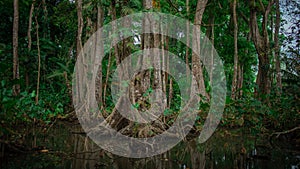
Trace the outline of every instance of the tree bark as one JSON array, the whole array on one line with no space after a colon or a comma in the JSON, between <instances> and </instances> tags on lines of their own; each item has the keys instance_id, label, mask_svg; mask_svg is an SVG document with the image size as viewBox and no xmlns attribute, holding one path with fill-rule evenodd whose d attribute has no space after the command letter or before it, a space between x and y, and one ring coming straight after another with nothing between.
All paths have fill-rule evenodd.
<instances>
[{"instance_id":1,"label":"tree bark","mask_svg":"<svg viewBox=\"0 0 300 169\"><path fill-rule=\"evenodd\" d=\"M234 99L236 98L237 91L238 69L238 48L237 44L238 36L238 27L237 16L236 12L237 0L234 0L233 3L233 16L234 32L234 72L232 82L231 98Z\"/></svg>"},{"instance_id":2,"label":"tree bark","mask_svg":"<svg viewBox=\"0 0 300 169\"><path fill-rule=\"evenodd\" d=\"M167 93L168 74L169 68L167 62L168 64L168 55L167 50L165 46L166 45L167 47L167 38L169 37L162 35L161 38L161 48L163 52L162 55L163 56L162 59L162 69L163 67L166 71L162 73L162 82L163 92L166 93ZM168 30L163 30L166 28L164 28L162 26L160 30L163 35L165 31L167 33ZM167 103L167 98L165 98L164 103Z\"/></svg>"},{"instance_id":3,"label":"tree bark","mask_svg":"<svg viewBox=\"0 0 300 169\"><path fill-rule=\"evenodd\" d=\"M170 76L169 85L169 97L167 99L167 108L170 108L172 99L173 97L173 85L172 76ZM169 72L169 67L170 69L169 65L170 61L168 57L168 52L165 52L165 55L167 59L166 62L165 66L166 65L167 72ZM167 36L166 35L165 46L166 44L165 49L167 51L169 51L169 37ZM167 73L166 74L165 80L166 82L166 86L168 82L168 78L169 78ZM167 89L166 90L167 92Z\"/></svg>"},{"instance_id":4,"label":"tree bark","mask_svg":"<svg viewBox=\"0 0 300 169\"><path fill-rule=\"evenodd\" d=\"M82 8L82 0L77 0L77 21L78 21L77 25L78 23L77 27L78 31L77 29L77 57L78 57L82 49L82 39L83 23Z\"/></svg>"},{"instance_id":5,"label":"tree bark","mask_svg":"<svg viewBox=\"0 0 300 169\"><path fill-rule=\"evenodd\" d=\"M19 0L14 0L14 10L13 27L13 79L15 80L19 80L20 76L19 75L19 64L18 47L18 40L19 22ZM13 87L13 94L16 96L20 94L20 85L18 81L17 83L19 84L14 84Z\"/></svg>"},{"instance_id":6,"label":"tree bark","mask_svg":"<svg viewBox=\"0 0 300 169\"><path fill-rule=\"evenodd\" d=\"M143 55L141 57L141 68L146 70L139 72L139 73L136 77L135 88L135 92L134 96L135 102L140 104L139 107L140 111L144 111L147 110L147 105L145 104L148 98L142 97L145 92L151 87L150 80L151 73L149 69L150 66L153 66L149 64L149 60L151 64L151 56L150 49L154 47L153 44L154 37L153 34L149 33L145 33L143 34L142 35L142 42L141 47L143 51ZM143 19L142 28L144 32L150 32L152 28L151 18L145 17ZM144 0L143 2L143 6L145 10L149 10L153 9L153 7L152 0Z\"/></svg>"},{"instance_id":7,"label":"tree bark","mask_svg":"<svg viewBox=\"0 0 300 169\"><path fill-rule=\"evenodd\" d=\"M186 41L186 51L185 56L186 68L187 72L186 70L186 77L189 77L189 72L188 70L190 69L189 64L189 53L190 47L189 49L190 43L190 38L189 34L190 30L190 24L188 20L187 19L186 25L186 30L187 34ZM186 0L186 6L187 18L189 17L190 8L189 5L189 0Z\"/></svg>"},{"instance_id":8,"label":"tree bark","mask_svg":"<svg viewBox=\"0 0 300 169\"><path fill-rule=\"evenodd\" d=\"M204 11L208 0L198 0L196 10L194 21L193 37L192 44L193 52L192 55L192 72L195 77L196 81L197 84L191 84L193 85L197 85L199 90L199 94L200 94L208 99L209 99L209 97L206 91L204 81L203 74L203 70L201 64L200 56L197 56L197 55L194 51L196 51L200 54L201 53L200 48L201 43L200 45L201 28L201 24Z\"/></svg>"},{"instance_id":9,"label":"tree bark","mask_svg":"<svg viewBox=\"0 0 300 169\"><path fill-rule=\"evenodd\" d=\"M120 65L121 59L120 61L119 46L118 44L115 44L114 49L116 61L117 65ZM112 9L111 8L112 12L111 10L112 13L112 20L116 20L117 19L116 8L116 1L114 0L111 1ZM116 26L118 25L113 25L112 28L113 26L112 30L113 34L114 37L118 36L117 28ZM122 75L122 74L119 75L121 79ZM114 42L116 39L117 38L114 38Z\"/></svg>"},{"instance_id":10,"label":"tree bark","mask_svg":"<svg viewBox=\"0 0 300 169\"><path fill-rule=\"evenodd\" d=\"M154 61L153 62L153 66L154 68L156 67L159 69L154 69L154 81L153 85L153 89L161 91L163 90L162 85L162 75L161 66L162 66L161 62L162 58L161 57L163 53L159 53L152 51L154 58L153 56ZM159 48L162 46L161 41L162 38L160 34L154 34L153 37L153 47L158 49ZM153 29L161 31L159 22L161 21L159 20L155 20L153 24ZM158 10L159 12L160 6L159 1L153 0L152 1L152 3L157 12ZM156 94L155 96L155 100L157 101L162 99L162 97L160 94ZM161 111L165 109L164 105L158 105L159 109L159 111Z\"/></svg>"},{"instance_id":11,"label":"tree bark","mask_svg":"<svg viewBox=\"0 0 300 169\"><path fill-rule=\"evenodd\" d=\"M237 89L239 89L238 96L239 97L241 97L243 94L243 89L242 91L243 85L243 78L244 80L243 74L243 70L244 68L242 67L244 66L239 63L238 66L238 76L237 85Z\"/></svg>"},{"instance_id":12,"label":"tree bark","mask_svg":"<svg viewBox=\"0 0 300 169\"><path fill-rule=\"evenodd\" d=\"M39 96L40 80L40 74L41 70L40 72L41 62L40 48L39 37L39 26L37 16L35 16L36 26L36 34L37 42L38 58L38 71L37 82L36 93L35 102L37 106L39 100Z\"/></svg>"},{"instance_id":13,"label":"tree bark","mask_svg":"<svg viewBox=\"0 0 300 169\"><path fill-rule=\"evenodd\" d=\"M82 49L82 34L83 26L82 9L82 0L78 0L76 1L77 5L77 32L76 49L76 56L75 60L79 61L83 61L83 56L80 56L80 53ZM75 76L76 76L76 79L77 83L82 83L84 82L84 78L78 71ZM76 96L76 99L80 99L85 96L83 95L81 95L79 91L80 91L79 86L81 85L77 85L78 88L75 90L79 92L78 93ZM78 67L79 70L83 69L81 68L83 67Z\"/></svg>"},{"instance_id":14,"label":"tree bark","mask_svg":"<svg viewBox=\"0 0 300 169\"><path fill-rule=\"evenodd\" d=\"M266 8L265 7L260 0L260 7L258 7L262 10L263 14L262 25L262 35L260 32L258 24L257 19L258 8L257 8L255 0L251 0L250 3L250 28L251 32L252 40L254 43L258 56L259 61L257 78L256 81L258 87L259 88L255 90L255 95L260 99L266 98L264 100L264 102L269 102L268 96L270 93L270 57L269 59L270 49L269 38L268 34L267 29L268 16L272 5L274 4L273 0L270 0Z\"/></svg>"},{"instance_id":15,"label":"tree bark","mask_svg":"<svg viewBox=\"0 0 300 169\"><path fill-rule=\"evenodd\" d=\"M97 26L96 33L96 42L95 48L96 46L95 53L95 59L98 55L99 56L102 54L104 54L104 46L102 38L103 38L102 32L98 30L103 26L104 15L104 11L102 9L100 4L97 4L97 23L96 28ZM103 100L102 96L103 92L102 83L102 63L101 61L97 64L98 70L96 80L98 82L96 86L97 90L97 102L100 102L102 107L101 106L101 110L103 106Z\"/></svg>"},{"instance_id":16,"label":"tree bark","mask_svg":"<svg viewBox=\"0 0 300 169\"><path fill-rule=\"evenodd\" d=\"M26 57L30 57L30 55L32 44L31 30L32 28L32 20L34 9L35 0L33 0L33 1L31 5L29 16L28 27L27 35L28 39L28 56ZM28 90L30 82L29 76L29 72L27 68L25 68L25 81L26 87Z\"/></svg>"}]
</instances>

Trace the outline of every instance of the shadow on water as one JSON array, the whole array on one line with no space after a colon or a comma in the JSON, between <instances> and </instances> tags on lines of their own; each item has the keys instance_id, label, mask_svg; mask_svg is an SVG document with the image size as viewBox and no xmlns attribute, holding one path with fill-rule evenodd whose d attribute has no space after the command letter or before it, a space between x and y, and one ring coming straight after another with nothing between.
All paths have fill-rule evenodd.
<instances>
[{"instance_id":1,"label":"shadow on water","mask_svg":"<svg viewBox=\"0 0 300 169\"><path fill-rule=\"evenodd\" d=\"M182 142L168 152L151 158L133 159L116 156L101 149L82 132L80 125L76 125L60 123L51 127L46 133L41 132L35 138L27 139L26 144L31 145L32 140L35 140L37 145L34 149L22 153L11 150L8 147L0 146L2 156L0 156L0 168L16 169L25 168L23 169L53 168L66 169L70 168L75 169L189 169L282 169L300 169L300 154L299 147L295 147L284 140L274 141L267 139L258 139L242 132L221 130L219 131L204 144L199 144L194 140Z\"/></svg>"}]
</instances>

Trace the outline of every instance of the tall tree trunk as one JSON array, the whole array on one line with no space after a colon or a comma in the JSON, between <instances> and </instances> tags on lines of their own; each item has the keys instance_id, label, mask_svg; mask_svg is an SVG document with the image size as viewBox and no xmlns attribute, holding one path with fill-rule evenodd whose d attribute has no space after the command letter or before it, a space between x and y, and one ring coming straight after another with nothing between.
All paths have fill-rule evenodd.
<instances>
[{"instance_id":1,"label":"tall tree trunk","mask_svg":"<svg viewBox=\"0 0 300 169\"><path fill-rule=\"evenodd\" d=\"M78 22L77 25L78 23L77 27L78 31L77 29L77 58L80 53L82 49L82 39L83 23L82 8L82 0L77 0L77 18Z\"/></svg>"},{"instance_id":2,"label":"tall tree trunk","mask_svg":"<svg viewBox=\"0 0 300 169\"><path fill-rule=\"evenodd\" d=\"M117 65L120 65L121 59L120 61L119 46L118 44L115 44L114 49L115 56ZM112 12L112 20L116 20L117 19L116 6L116 1L114 0L111 1L112 9L111 8ZM113 25L112 28L113 35L114 37L118 36L117 28L116 25ZM122 74L119 74L120 79L122 76ZM114 38L114 42L116 39L117 38ZM120 73L122 73L121 71Z\"/></svg>"},{"instance_id":3,"label":"tall tree trunk","mask_svg":"<svg viewBox=\"0 0 300 169\"><path fill-rule=\"evenodd\" d=\"M275 65L276 69L276 84L278 91L277 89L277 94L279 95L281 94L282 86L281 74L280 61L280 53L279 40L278 35L279 37L280 21L280 4L279 0L276 0L276 13L275 30L275 35L274 39L275 47L275 57L276 61Z\"/></svg>"},{"instance_id":4,"label":"tall tree trunk","mask_svg":"<svg viewBox=\"0 0 300 169\"><path fill-rule=\"evenodd\" d=\"M103 54L104 54L104 46L102 38L103 38L102 32L98 30L103 26L104 15L104 11L102 9L100 4L97 4L97 23L96 28L97 26L96 33L96 37L95 48L96 46L95 58L100 55ZM99 83L96 83L97 92L96 99L97 97L97 102L100 102L101 104L101 110L103 107L103 100L102 95L103 91L102 84L102 62L100 61L97 66L98 68L98 70L96 80Z\"/></svg>"},{"instance_id":5,"label":"tall tree trunk","mask_svg":"<svg viewBox=\"0 0 300 169\"><path fill-rule=\"evenodd\" d=\"M193 51L196 51L200 54L201 53L200 48L201 44L200 43L201 29L201 24L204 11L208 0L198 0L196 10L194 21L193 37L192 44ZM195 77L196 81L197 84L193 84L193 85L197 85L199 90L199 94L200 94L208 99L209 99L209 97L206 91L204 82L203 71L201 64L201 62L200 57L203 57L201 56L196 56L198 55L194 52L192 54L192 72Z\"/></svg>"},{"instance_id":6,"label":"tall tree trunk","mask_svg":"<svg viewBox=\"0 0 300 169\"><path fill-rule=\"evenodd\" d=\"M243 87L243 77L244 79L243 74L243 69L244 69L242 64L239 63L238 66L238 78L237 82L238 82L237 86L238 90L239 88L238 97L241 97L243 94L243 90L241 90Z\"/></svg>"},{"instance_id":7,"label":"tall tree trunk","mask_svg":"<svg viewBox=\"0 0 300 169\"><path fill-rule=\"evenodd\" d=\"M120 61L124 60L125 58L131 54L131 49L130 44L132 44L133 43L132 38L126 38L128 39L123 39L122 42L120 52L121 53L120 57ZM130 18L125 18L122 23L122 27L125 29L126 33L130 33L131 25L132 22ZM122 71L123 73L124 79L128 79L130 78L129 69L127 69L131 67L131 64L127 62L123 64L125 66ZM128 6L129 0L124 0L123 3L124 6ZM122 13L122 16L125 16L129 13Z\"/></svg>"},{"instance_id":8,"label":"tall tree trunk","mask_svg":"<svg viewBox=\"0 0 300 169\"><path fill-rule=\"evenodd\" d=\"M214 55L214 48L211 48L211 64L210 62L211 66L210 77L210 83L212 87L213 81L213 74L214 60L215 60ZM214 21L215 17L214 14L211 20L212 25L211 28L211 39L210 37L212 45L214 46L215 38L214 32L215 28Z\"/></svg>"},{"instance_id":9,"label":"tall tree trunk","mask_svg":"<svg viewBox=\"0 0 300 169\"><path fill-rule=\"evenodd\" d=\"M262 10L263 14L262 25L262 35L260 32L257 19L258 8L257 8L255 0L251 0L250 3L250 27L252 38L253 41L258 55L259 63L258 68L258 72L256 82L258 86L258 90L255 91L255 95L259 97L257 98L263 99L263 97L265 97L264 102L269 103L268 95L270 94L270 57L269 59L270 49L269 38L268 34L267 29L268 18L271 7L274 3L273 0L270 0L266 8L265 7L261 1L260 2L260 7L258 7Z\"/></svg>"},{"instance_id":10,"label":"tall tree trunk","mask_svg":"<svg viewBox=\"0 0 300 169\"><path fill-rule=\"evenodd\" d=\"M147 110L147 105L145 104L148 98L142 97L145 92L150 88L150 79L151 73L149 69L150 66L153 66L149 64L149 60L151 64L151 56L150 49L153 48L153 42L154 38L153 34L148 33L144 33L142 36L142 45L141 45L143 52L143 54L141 58L141 68L144 69L145 67L145 71L140 72L136 77L137 81L135 86L136 92L134 98L135 96L135 103L139 103L139 107L140 111L144 111ZM144 32L151 32L152 27L151 18L145 17L143 19L142 28ZM153 9L153 5L152 0L144 0L143 2L143 6L145 10L149 10Z\"/></svg>"},{"instance_id":11,"label":"tall tree trunk","mask_svg":"<svg viewBox=\"0 0 300 169\"><path fill-rule=\"evenodd\" d=\"M189 49L190 43L190 36L187 35L186 40L186 51L185 56L186 68L187 72L186 70L186 77L189 77L189 72L188 70L190 70L189 63L189 53L190 47ZM189 0L186 0L186 6L187 18L189 17L190 8L189 5ZM186 31L189 35L190 29L190 24L188 20L187 19L186 25Z\"/></svg>"},{"instance_id":12,"label":"tall tree trunk","mask_svg":"<svg viewBox=\"0 0 300 169\"><path fill-rule=\"evenodd\" d=\"M19 0L14 0L14 10L13 27L13 79L15 80L19 80L20 76L19 75L19 65L18 48L18 39L19 21ZM15 84L13 87L13 94L16 96L20 94L20 84ZM17 83L19 83L18 81Z\"/></svg>"},{"instance_id":13,"label":"tall tree trunk","mask_svg":"<svg viewBox=\"0 0 300 169\"><path fill-rule=\"evenodd\" d=\"M153 67L155 67L159 69L154 69L154 78L153 89L160 91L164 90L163 89L162 86L162 75L161 66L162 66L161 62L162 58L160 57L164 54L162 53L157 53L156 51L152 51L154 57L152 58L154 59L153 63ZM162 46L161 41L162 38L160 34L154 34L153 37L153 47L158 49L159 48ZM160 10L160 5L159 1L155 0L152 0L152 3L157 12L158 11ZM153 24L153 29L155 30L159 30L161 31L159 22L161 21L159 20L155 20ZM155 94L155 100L157 101L162 99L163 97L159 93ZM162 111L167 107L162 107L165 105L157 105L159 110L156 111ZM164 101L163 99L162 101Z\"/></svg>"},{"instance_id":14,"label":"tall tree trunk","mask_svg":"<svg viewBox=\"0 0 300 169\"><path fill-rule=\"evenodd\" d=\"M242 87L243 89L244 73L244 63L239 61L238 66L238 85L237 85L239 90L238 95L238 97L242 97L243 96L243 92ZM251 40L251 32L247 32L245 36L247 37L247 42L250 42ZM247 56L249 54L249 50L247 47L245 50L245 55Z\"/></svg>"},{"instance_id":15,"label":"tall tree trunk","mask_svg":"<svg viewBox=\"0 0 300 169\"><path fill-rule=\"evenodd\" d=\"M113 22L112 28L112 32L113 42L112 42L114 50L114 54L115 58L117 66L120 66L121 71L120 69L118 72L118 78L120 81L121 82L123 78L123 73L122 69L123 69L120 64L121 64L121 60L122 48L121 50L122 45L118 45L121 43L116 43L117 39L118 41L119 33L117 29L117 26L115 22ZM118 128L118 125L120 125L124 119L119 113L120 112L116 111L126 107L123 107L124 102L124 98L122 95L118 100L112 113L108 116L107 121L110 121L111 125L112 126ZM117 18L116 0L112 0L111 3L111 12L112 20L116 20ZM120 86L116 86L117 90L121 90L122 85L118 85Z\"/></svg>"},{"instance_id":16,"label":"tall tree trunk","mask_svg":"<svg viewBox=\"0 0 300 169\"><path fill-rule=\"evenodd\" d=\"M236 12L237 0L233 0L233 15L234 33L234 72L232 82L231 98L234 99L236 98L238 84L237 80L238 82L238 48L237 44L238 36L238 27L237 16Z\"/></svg>"},{"instance_id":17,"label":"tall tree trunk","mask_svg":"<svg viewBox=\"0 0 300 169\"><path fill-rule=\"evenodd\" d=\"M169 37L162 35L161 38L161 48L163 52L162 55L163 56L162 63L162 69L163 67L166 71L162 73L162 82L163 92L166 93L167 93L168 74L169 69L168 64L167 65L169 58L168 60L168 55L167 51L168 51L165 46L166 45L167 47L167 38ZM161 32L161 34L167 33L168 30L164 30L164 29L162 26L160 30ZM164 103L167 103L167 98L165 98Z\"/></svg>"},{"instance_id":18,"label":"tall tree trunk","mask_svg":"<svg viewBox=\"0 0 300 169\"><path fill-rule=\"evenodd\" d=\"M31 5L29 16L28 27L27 35L28 39L28 56L26 57L30 57L30 55L32 44L31 30L32 28L32 20L34 9L35 0L33 0L33 1ZM28 90L30 82L29 77L29 73L28 68L25 68L25 81L26 87Z\"/></svg>"},{"instance_id":19,"label":"tall tree trunk","mask_svg":"<svg viewBox=\"0 0 300 169\"><path fill-rule=\"evenodd\" d=\"M36 95L35 100L35 104L38 105L39 97L40 80L40 75L41 59L40 52L39 35L39 26L38 22L37 15L35 16L36 32L37 43L38 59L38 68L37 72L38 72L37 78ZM32 126L33 130L33 142L32 146L35 147L36 147L37 142L36 129L35 122L36 124L36 118L34 118L33 127Z\"/></svg>"},{"instance_id":20,"label":"tall tree trunk","mask_svg":"<svg viewBox=\"0 0 300 169\"><path fill-rule=\"evenodd\" d=\"M78 0L76 1L77 5L77 32L76 49L76 56L75 60L77 60L77 62L82 62L84 58L82 57L84 56L80 56L80 53L82 49L82 35L83 25L82 8L82 0ZM81 74L80 76L80 72L77 72L75 76L76 76L76 79L77 83L82 83L84 82L84 78ZM85 96L83 95L81 95L79 91L80 91L79 85L77 85L77 87L76 91L78 91L78 95L77 93L76 98L78 100ZM78 68L81 72L82 67L78 66Z\"/></svg>"},{"instance_id":21,"label":"tall tree trunk","mask_svg":"<svg viewBox=\"0 0 300 169\"><path fill-rule=\"evenodd\" d=\"M172 78L170 75L169 88L169 97L167 99L167 107L170 108L172 99L173 97L173 83ZM168 52L166 52L165 55L167 59L166 62L166 67L168 73L169 71L170 61L168 57ZM169 51L169 37L167 36L166 35L165 46L166 44L165 49L167 51ZM166 80L166 86L168 82L168 75L166 72L165 82ZM169 31L168 29L167 31Z\"/></svg>"},{"instance_id":22,"label":"tall tree trunk","mask_svg":"<svg viewBox=\"0 0 300 169\"><path fill-rule=\"evenodd\" d=\"M35 102L37 106L39 100L39 96L40 80L40 74L41 70L40 72L41 62L40 48L39 37L39 26L37 16L35 16L36 26L36 33L37 43L38 59L38 73L37 80L36 95Z\"/></svg>"}]
</instances>

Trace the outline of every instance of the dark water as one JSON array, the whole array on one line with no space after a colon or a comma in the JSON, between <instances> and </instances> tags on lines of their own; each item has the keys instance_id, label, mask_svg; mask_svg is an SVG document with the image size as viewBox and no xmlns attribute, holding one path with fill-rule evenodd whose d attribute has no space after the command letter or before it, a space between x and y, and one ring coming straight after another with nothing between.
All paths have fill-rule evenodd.
<instances>
[{"instance_id":1,"label":"dark water","mask_svg":"<svg viewBox=\"0 0 300 169\"><path fill-rule=\"evenodd\" d=\"M47 168L52 169L56 168L61 169L67 169L71 168L78 169L168 169L179 169L183 168L198 169L296 169L300 168L300 151L292 144L287 143L283 140L270 142L268 138L259 139L239 131L229 130L231 131L222 130L218 131L205 144L199 144L195 141L182 142L168 152L154 157L141 159L130 159L116 156L101 149L82 133L79 125L64 124L60 123L53 126L46 132L43 130L37 130L36 145L37 149L24 153L20 153L8 150L9 148L5 146L5 151L2 149L4 156L0 158L0 168L17 169L30 169ZM31 145L34 138L28 139L27 144Z\"/></svg>"}]
</instances>

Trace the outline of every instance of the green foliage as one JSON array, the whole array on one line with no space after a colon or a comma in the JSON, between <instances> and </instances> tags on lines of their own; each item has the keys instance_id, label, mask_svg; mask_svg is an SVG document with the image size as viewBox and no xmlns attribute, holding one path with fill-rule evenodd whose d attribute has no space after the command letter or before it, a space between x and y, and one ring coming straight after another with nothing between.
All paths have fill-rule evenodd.
<instances>
[{"instance_id":1,"label":"green foliage","mask_svg":"<svg viewBox=\"0 0 300 169\"><path fill-rule=\"evenodd\" d=\"M34 91L30 92L30 93L26 91L21 93L16 100L14 95L12 97L12 89L2 88L0 97L1 101L1 106L0 104L2 110L0 115L3 119L8 120L18 120L30 122L34 119L41 120L47 123L49 122L58 115L63 115L68 104L69 104L70 100L63 89L60 93L55 93L55 91L50 92L42 88L40 94L38 103L35 102L36 92ZM2 80L2 86L6 83Z\"/></svg>"},{"instance_id":2,"label":"green foliage","mask_svg":"<svg viewBox=\"0 0 300 169\"><path fill-rule=\"evenodd\" d=\"M0 117L6 122L12 121L31 122L34 118L48 123L57 116L65 113L72 109L71 99L69 93L72 76L76 59L77 10L76 4L68 0L52 1L46 1L47 15L43 7L42 1L36 1L31 33L32 39L32 49L28 50L28 39L27 35L29 12L32 1L20 1L19 53L20 69L20 80L12 81L12 24L13 4L11 0L1 0L0 5L1 24L0 29L0 80L1 84L0 93ZM295 35L299 30L296 22L291 22L291 28L295 33L282 34L280 39L286 41L283 45L282 65L284 65L283 76L283 93L280 97L275 92L270 94L270 105L266 105L262 101L255 98L254 91L257 86L255 82L258 62L256 50L249 36L249 23L250 9L247 1L238 1L237 11L238 17L238 52L240 65L243 69L243 87L238 90L243 90L243 96L234 101L227 97L226 107L222 121L222 126L229 127L248 127L254 134L266 129L288 128L299 123L299 37ZM201 28L204 33L211 28L209 24L211 17L214 17L214 46L223 62L226 75L228 93L230 93L233 71L233 58L234 44L232 16L232 8L227 1L212 0L208 2L204 14ZM94 29L97 19L97 6L100 5L104 12L103 25L112 22L111 1L105 0L83 1L83 15L84 25L82 39L86 41L88 32ZM158 11L183 17L193 22L196 9L197 1L189 1L189 13L185 12L187 8L185 0L162 0ZM183 79L173 79L173 91L169 109L165 110L163 114L170 123L182 108L181 101L183 100L179 86L185 89L190 88L189 84ZM111 78L117 66L114 49L111 49L112 61L108 68L108 54L104 57L102 64L103 82L108 78L108 87L105 100L106 104L104 109L108 112L112 112L114 105L110 90ZM143 12L143 3L139 0L117 1L116 6L117 18L136 12ZM39 101L35 103L38 59L35 16L39 23L39 27L41 58L41 72L39 96ZM175 54L185 62L186 47L181 41L168 37L168 51ZM203 124L211 105L204 100L200 104L196 125ZM140 50L141 46L133 43L128 39L126 46L132 53ZM299 5L294 4L294 9L287 5L284 11L296 17ZM21 96L13 96L11 87L15 84L21 84ZM204 69L204 80L207 92L211 92L211 88L208 73ZM168 77L166 89L166 97L169 98L171 76ZM150 87L142 96L147 97L154 91ZM192 55L191 49L188 59L191 68ZM128 87L129 82L123 81L121 87ZM136 103L133 108L139 109L142 103ZM87 27L87 18L91 19L92 24ZM287 22L293 21L293 17L286 17ZM271 26L268 26L268 33L272 34ZM117 28L127 34L125 28ZM29 81L27 85L25 79L28 74ZM272 36L268 36L273 46ZM258 15L258 21L261 21L262 17ZM268 1L261 1L265 6ZM259 3L253 5L260 7ZM120 43L119 48L124 44ZM276 13L271 10L271 14ZM105 75L109 71L108 77ZM175 69L184 69L180 67Z\"/></svg>"},{"instance_id":3,"label":"green foliage","mask_svg":"<svg viewBox=\"0 0 300 169\"><path fill-rule=\"evenodd\" d=\"M299 112L300 108L300 104L296 100L295 96L284 94L277 96L274 92L270 98L271 105L267 105L261 101L251 97L245 97L234 101L230 100L226 105L226 106L221 123L222 126L227 127L245 127L249 129L251 133L255 134L269 130L274 130L287 129L291 128L299 123L300 116Z\"/></svg>"},{"instance_id":4,"label":"green foliage","mask_svg":"<svg viewBox=\"0 0 300 169\"><path fill-rule=\"evenodd\" d=\"M1 119L7 119L3 117L5 117L9 118L13 118L13 115L11 111L13 111L15 109L15 105L17 101L18 100L15 100L12 94L12 88L8 88L8 86L9 84L4 80L1 81L0 96L0 109L1 107L0 117L2 117Z\"/></svg>"}]
</instances>

